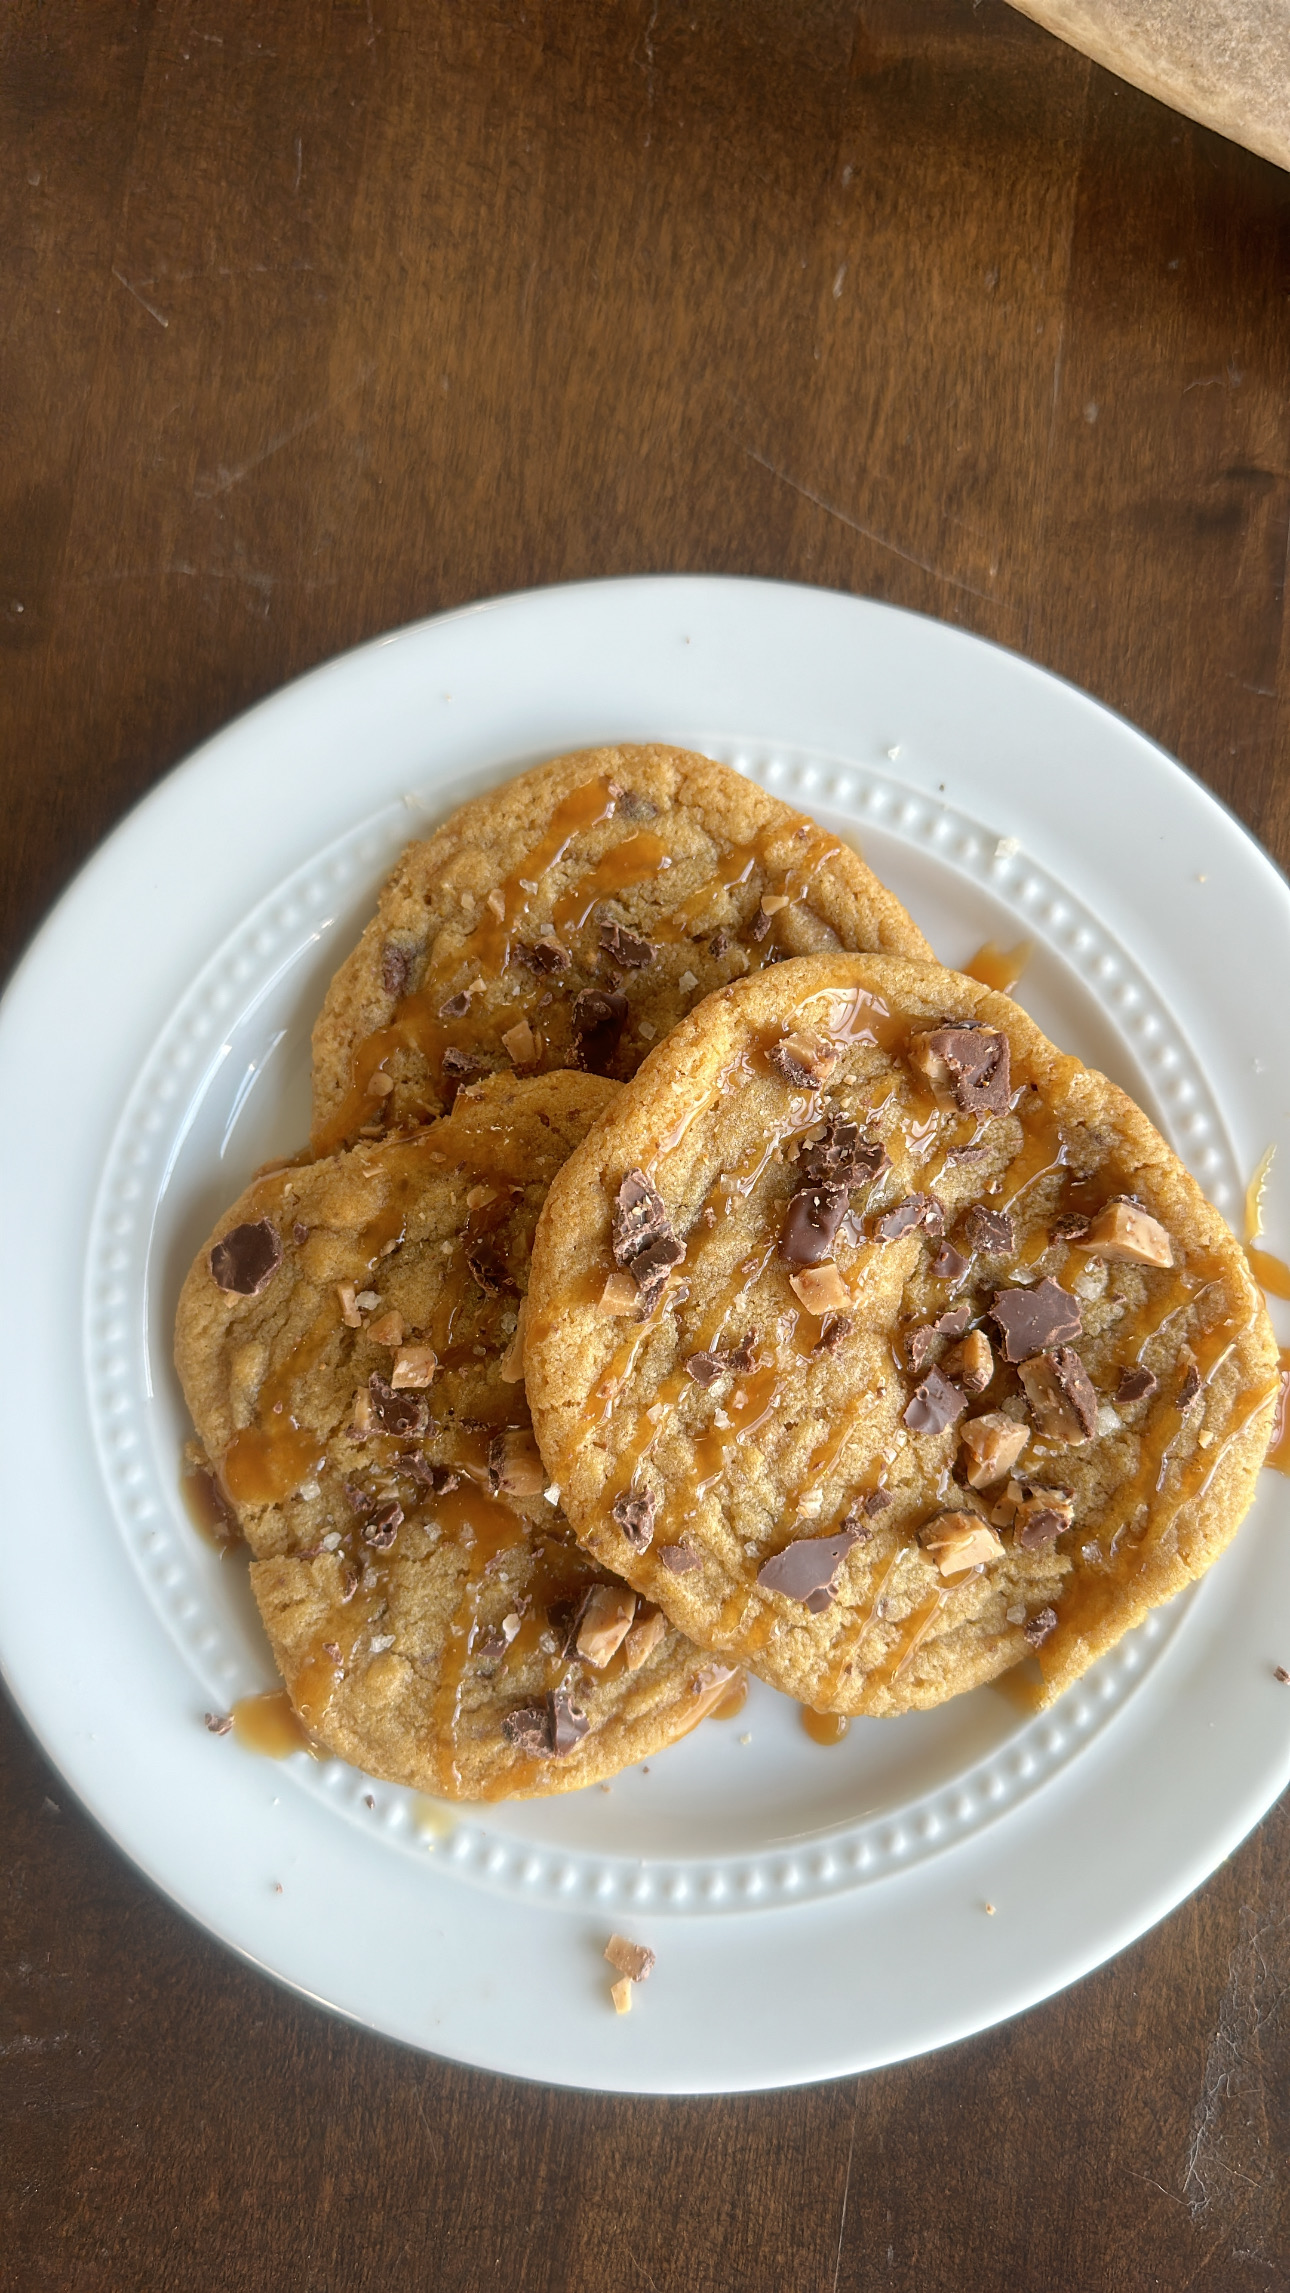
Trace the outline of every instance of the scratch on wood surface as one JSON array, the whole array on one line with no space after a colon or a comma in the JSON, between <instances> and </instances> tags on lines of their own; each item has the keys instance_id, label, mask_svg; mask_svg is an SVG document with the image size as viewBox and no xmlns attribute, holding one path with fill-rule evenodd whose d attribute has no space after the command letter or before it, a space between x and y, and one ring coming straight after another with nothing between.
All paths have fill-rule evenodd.
<instances>
[{"instance_id":1,"label":"scratch on wood surface","mask_svg":"<svg viewBox=\"0 0 1290 2293\"><path fill-rule=\"evenodd\" d=\"M168 329L169 319L128 279L114 266L111 273L127 291L156 321L164 329Z\"/></svg>"},{"instance_id":2,"label":"scratch on wood surface","mask_svg":"<svg viewBox=\"0 0 1290 2293\"><path fill-rule=\"evenodd\" d=\"M213 499L228 493L249 475L312 428L328 414L347 402L362 387L376 369L373 363L366 363L346 390L336 397L331 398L287 428L271 436L260 449L243 463L232 468L221 466L213 476L198 476L194 486L195 499Z\"/></svg>"},{"instance_id":3,"label":"scratch on wood surface","mask_svg":"<svg viewBox=\"0 0 1290 2293\"><path fill-rule=\"evenodd\" d=\"M951 573L918 554L908 550L863 523L770 461L754 448L744 447L744 454L778 480L859 535L941 582L994 603L993 593Z\"/></svg>"},{"instance_id":4,"label":"scratch on wood surface","mask_svg":"<svg viewBox=\"0 0 1290 2293\"><path fill-rule=\"evenodd\" d=\"M860 2089L857 2082L853 2103L853 2110L837 2243L833 2284L833 2293L838 2293L838 2288L854 2149L856 2123L859 2109Z\"/></svg>"},{"instance_id":5,"label":"scratch on wood surface","mask_svg":"<svg viewBox=\"0 0 1290 2293\"><path fill-rule=\"evenodd\" d=\"M1181 2186L1193 2223L1226 2214L1226 2234L1267 2182L1274 2194L1275 2168L1272 2160L1262 2036L1277 2020L1290 1987L1286 1963L1287 1916L1256 1926L1253 1909L1242 1906L1238 1944L1233 1951L1215 2033L1208 2048L1200 2094L1194 2109Z\"/></svg>"},{"instance_id":6,"label":"scratch on wood surface","mask_svg":"<svg viewBox=\"0 0 1290 2293\"><path fill-rule=\"evenodd\" d=\"M295 161L296 161L293 185L293 195L298 193L301 185L303 160L302 151L302 137L297 135L294 142Z\"/></svg>"}]
</instances>

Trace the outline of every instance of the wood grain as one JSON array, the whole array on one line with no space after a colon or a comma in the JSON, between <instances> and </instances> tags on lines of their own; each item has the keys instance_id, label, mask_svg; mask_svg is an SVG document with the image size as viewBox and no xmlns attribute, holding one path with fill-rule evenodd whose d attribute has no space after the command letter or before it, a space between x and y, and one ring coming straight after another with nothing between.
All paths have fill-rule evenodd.
<instances>
[{"instance_id":1,"label":"wood grain","mask_svg":"<svg viewBox=\"0 0 1290 2293\"><path fill-rule=\"evenodd\" d=\"M360 0L14 1L0 17L0 905L6 962L125 807L205 734L292 674L397 622L500 589L654 568L778 575L890 598L1014 646L1088 688L1167 744L1290 861L1284 578L1290 512L1290 183L1273 168L1113 80L996 0ZM575 2096L494 2080L402 2052L283 1996L160 1901L83 1818L7 1710L0 1719L5 1872L0 1904L0 2280L45 2293L521 2287L539 2293L860 2293L860 2288L1225 2293L1288 2285L1290 1831L1278 1810L1192 1901L1105 1970L1014 2024L924 2061L804 2093L678 2104Z\"/></svg>"}]
</instances>

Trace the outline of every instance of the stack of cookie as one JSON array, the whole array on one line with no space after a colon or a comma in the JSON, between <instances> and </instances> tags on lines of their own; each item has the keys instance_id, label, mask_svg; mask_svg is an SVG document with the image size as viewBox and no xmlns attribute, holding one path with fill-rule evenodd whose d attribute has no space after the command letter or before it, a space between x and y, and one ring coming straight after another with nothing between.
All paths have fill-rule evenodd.
<instances>
[{"instance_id":1,"label":"stack of cookie","mask_svg":"<svg viewBox=\"0 0 1290 2293\"><path fill-rule=\"evenodd\" d=\"M725 1699L742 1665L818 1712L889 1714L936 1703L1036 1657L1047 1701L1144 1613L1210 1565L1248 1505L1277 1394L1276 1344L1241 1250L1163 1141L1122 1092L1054 1049L1009 999L937 967L916 926L852 850L726 768L667 747L565 757L468 806L402 858L358 947L335 978L316 1029L314 1158L264 1174L231 1209L189 1273L178 1314L177 1361L198 1434L253 1553L252 1583L295 1710L316 1741L372 1772L445 1796L474 1799L574 1789L651 1754Z\"/></svg>"}]
</instances>

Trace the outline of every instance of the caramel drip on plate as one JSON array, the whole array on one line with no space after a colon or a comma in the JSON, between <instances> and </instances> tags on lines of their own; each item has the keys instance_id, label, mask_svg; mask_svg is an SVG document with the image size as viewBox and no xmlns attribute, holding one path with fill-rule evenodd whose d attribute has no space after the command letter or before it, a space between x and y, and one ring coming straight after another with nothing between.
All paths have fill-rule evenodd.
<instances>
[{"instance_id":1,"label":"caramel drip on plate","mask_svg":"<svg viewBox=\"0 0 1290 2293\"><path fill-rule=\"evenodd\" d=\"M1024 939L1006 951L993 940L986 940L962 968L965 975L999 992L1010 993L1022 976L1033 950L1033 942Z\"/></svg>"},{"instance_id":2,"label":"caramel drip on plate","mask_svg":"<svg viewBox=\"0 0 1290 2293\"><path fill-rule=\"evenodd\" d=\"M181 1496L190 1521L204 1541L222 1556L243 1542L240 1529L221 1491L216 1476L208 1465L186 1462L181 1472L180 1485Z\"/></svg>"},{"instance_id":3,"label":"caramel drip on plate","mask_svg":"<svg viewBox=\"0 0 1290 2293\"><path fill-rule=\"evenodd\" d=\"M816 1745L832 1746L842 1741L849 1731L850 1721L846 1714L819 1711L804 1705L799 1708L799 1721L803 1730Z\"/></svg>"},{"instance_id":4,"label":"caramel drip on plate","mask_svg":"<svg viewBox=\"0 0 1290 2293\"><path fill-rule=\"evenodd\" d=\"M737 1717L743 1710L747 1701L748 1685L746 1676L739 1672L731 1682L727 1683L719 1700L712 1707L708 1717L722 1722Z\"/></svg>"},{"instance_id":5,"label":"caramel drip on plate","mask_svg":"<svg viewBox=\"0 0 1290 2293\"><path fill-rule=\"evenodd\" d=\"M1282 1348L1279 1353L1279 1389L1269 1447L1264 1461L1267 1466L1284 1474L1290 1474L1290 1348Z\"/></svg>"},{"instance_id":6,"label":"caramel drip on plate","mask_svg":"<svg viewBox=\"0 0 1290 2293\"><path fill-rule=\"evenodd\" d=\"M1290 1299L1290 1266L1279 1257L1252 1244L1246 1244L1246 1255L1255 1279L1266 1292L1281 1299Z\"/></svg>"},{"instance_id":7,"label":"caramel drip on plate","mask_svg":"<svg viewBox=\"0 0 1290 2293\"><path fill-rule=\"evenodd\" d=\"M285 1690L280 1689L242 1697L232 1706L233 1734L247 1749L271 1758L283 1758L302 1748L319 1760L330 1756L315 1747L297 1715Z\"/></svg>"}]
</instances>

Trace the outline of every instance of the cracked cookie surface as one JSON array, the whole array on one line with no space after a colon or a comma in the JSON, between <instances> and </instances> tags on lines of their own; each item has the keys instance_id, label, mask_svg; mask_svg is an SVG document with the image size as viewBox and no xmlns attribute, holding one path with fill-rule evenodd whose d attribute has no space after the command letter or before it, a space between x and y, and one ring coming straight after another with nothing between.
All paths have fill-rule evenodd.
<instances>
[{"instance_id":1,"label":"cracked cookie surface","mask_svg":"<svg viewBox=\"0 0 1290 2293\"><path fill-rule=\"evenodd\" d=\"M452 1116L414 1135L262 1175L228 1212L187 1275L177 1319L176 1360L196 1429L252 1552L251 1583L294 1707L314 1740L369 1772L451 1799L539 1795L597 1782L686 1732L729 1689L730 1673L692 1648L659 1612L578 1549L534 1446L521 1376L522 1324L532 1233L549 1180L616 1093L606 1080L563 1072L525 1081L497 1075L460 1098Z\"/></svg>"},{"instance_id":2,"label":"cracked cookie surface","mask_svg":"<svg viewBox=\"0 0 1290 2293\"><path fill-rule=\"evenodd\" d=\"M1234 1531L1251 1497L1278 1390L1276 1351L1264 1305L1231 1232L1145 1116L1108 1080L1058 1052L1010 999L934 966L865 955L808 958L728 987L682 1023L607 1111L554 1183L535 1238L525 1367L536 1433L578 1537L703 1645L746 1661L765 1678L817 1709L881 1714L928 1706L1037 1657L1036 1702L1049 1702L1131 1625L1206 1569Z\"/></svg>"},{"instance_id":3,"label":"cracked cookie surface","mask_svg":"<svg viewBox=\"0 0 1290 2293\"><path fill-rule=\"evenodd\" d=\"M682 1016L712 989L783 958L833 948L875 948L925 958L931 953L911 918L848 845L735 771L701 756L658 744L607 748L558 758L462 806L429 838L408 847L381 893L378 912L333 980L313 1035L315 1153L427 1119L449 1108L458 1085L486 1071L536 1072L573 1067L624 1080Z\"/></svg>"}]
</instances>

